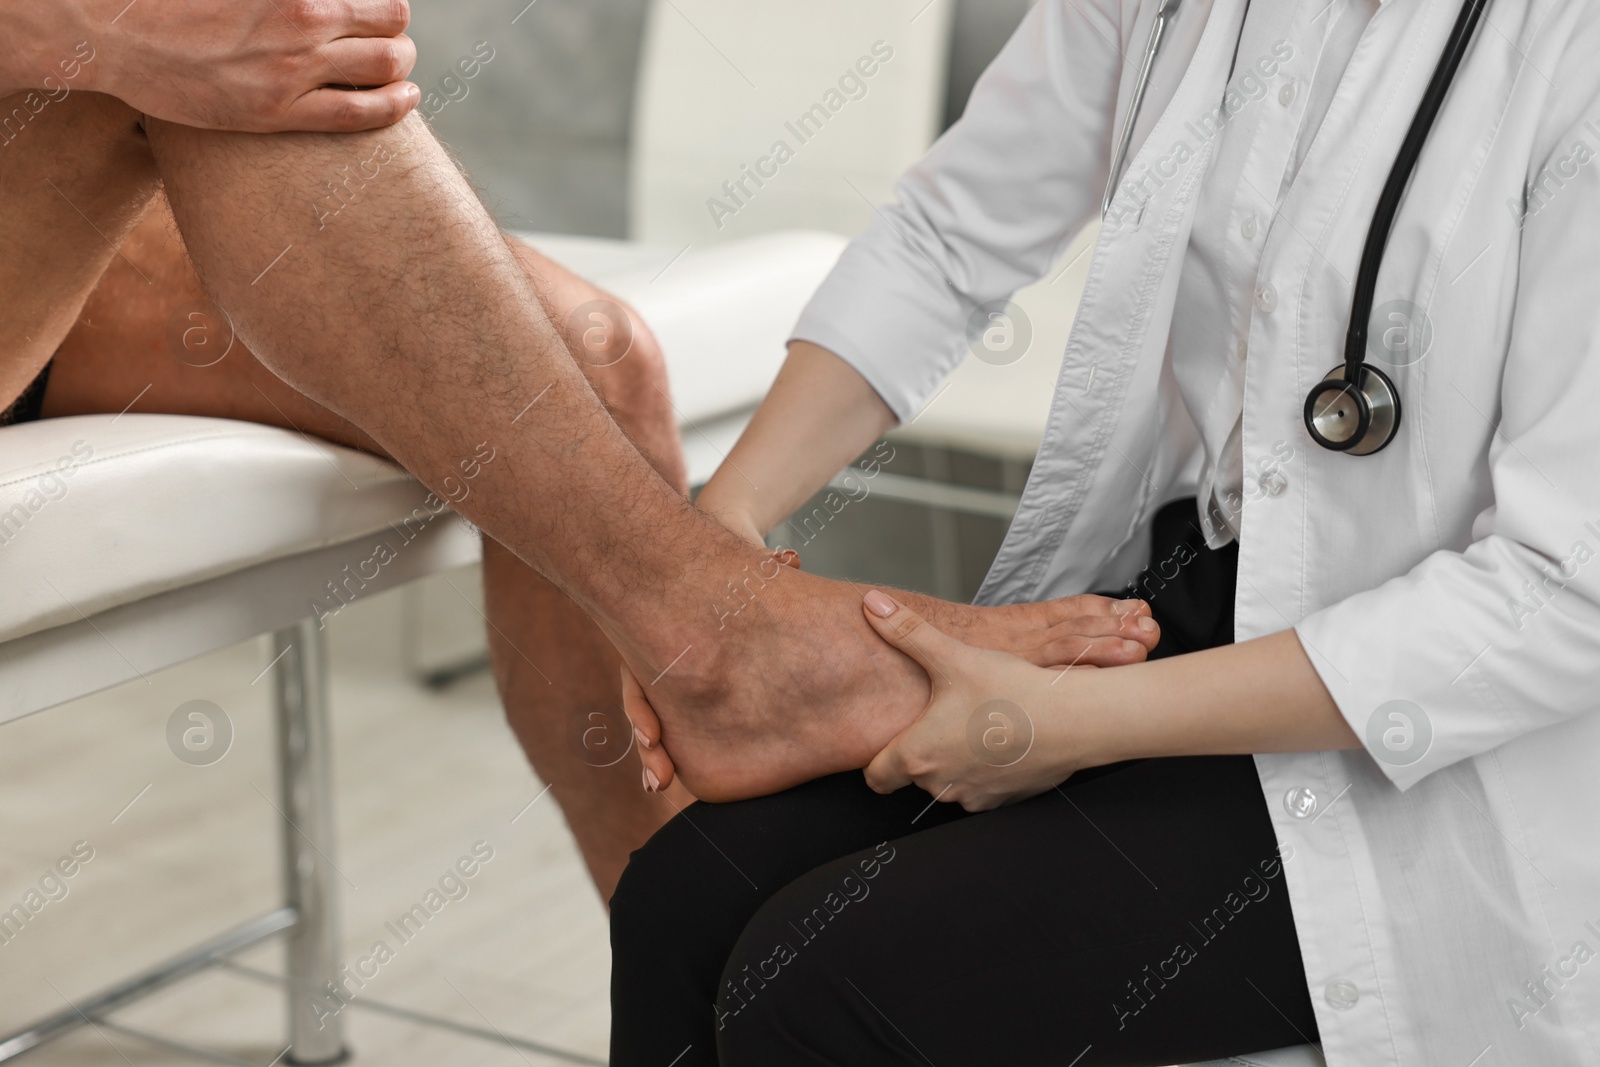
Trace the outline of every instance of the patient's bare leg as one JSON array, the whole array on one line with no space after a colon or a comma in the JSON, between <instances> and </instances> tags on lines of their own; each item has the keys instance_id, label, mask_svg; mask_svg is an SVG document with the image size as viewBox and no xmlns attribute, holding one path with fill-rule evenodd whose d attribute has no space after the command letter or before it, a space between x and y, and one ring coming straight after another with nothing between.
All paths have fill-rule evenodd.
<instances>
[{"instance_id":1,"label":"patient's bare leg","mask_svg":"<svg viewBox=\"0 0 1600 1067\"><path fill-rule=\"evenodd\" d=\"M485 440L504 458L487 467L461 510L569 593L597 620L650 690L686 786L711 799L765 791L864 763L920 711L928 688L919 668L875 639L860 615L858 591L784 568L773 574L768 558L696 512L650 468L607 415L541 311L526 279L469 188L418 119L372 134L251 136L204 132L150 122L149 138L185 241L204 281L263 362L314 399L359 425L388 453L434 487ZM721 611L734 584L760 594L731 622Z\"/></svg>"},{"instance_id":2,"label":"patient's bare leg","mask_svg":"<svg viewBox=\"0 0 1600 1067\"><path fill-rule=\"evenodd\" d=\"M539 775L559 803L603 899L609 897L630 854L692 797L680 791L669 797L643 792L618 694L619 656L593 623L564 594L491 539L486 539L484 568L489 629L497 682L511 724ZM121 411L137 397L134 411L226 417L283 426L357 448L377 449L360 429L293 390L259 363L243 344L234 344L220 361L226 327L220 315L192 310L208 304L160 196L107 269L55 358L44 407L45 417ZM681 490L683 478L671 406L665 401L665 373L652 339L641 329L625 357L588 361L584 366L625 430L657 458L656 465ZM518 250L555 322L565 322L572 309L602 294L529 249ZM168 323L189 313L197 314L193 346L173 345Z\"/></svg>"},{"instance_id":3,"label":"patient's bare leg","mask_svg":"<svg viewBox=\"0 0 1600 1067\"><path fill-rule=\"evenodd\" d=\"M748 590L768 560L697 514L639 456L601 407L534 299L530 282L447 159L416 121L395 130L345 137L233 137L160 127L154 136L166 177L214 288L272 370L331 403L306 417L305 427L388 451L434 485L482 440L494 440L504 459L487 467L465 510L471 519L576 591L650 686L685 784L711 797L750 795L865 762L921 708L925 688L920 670L878 641L861 620L854 591L787 570L763 584L760 603L723 622L731 583ZM12 358L0 360L7 396L15 396L61 342L120 242L159 185L138 114L106 96L78 92L55 104L0 154L0 274L15 302L0 324ZM249 417L240 394L210 397L208 412ZM271 391L271 379L255 368L233 384ZM117 410L138 394L118 389ZM506 555L490 551L491 569Z\"/></svg>"},{"instance_id":4,"label":"patient's bare leg","mask_svg":"<svg viewBox=\"0 0 1600 1067\"><path fill-rule=\"evenodd\" d=\"M0 293L5 293L0 332L0 408L8 404L31 382L73 325L100 276L117 256L117 247L139 218L160 184L153 160L132 113L104 96L77 94L49 104L0 149L0 260ZM0 115L29 114L24 95L0 99Z\"/></svg>"}]
</instances>

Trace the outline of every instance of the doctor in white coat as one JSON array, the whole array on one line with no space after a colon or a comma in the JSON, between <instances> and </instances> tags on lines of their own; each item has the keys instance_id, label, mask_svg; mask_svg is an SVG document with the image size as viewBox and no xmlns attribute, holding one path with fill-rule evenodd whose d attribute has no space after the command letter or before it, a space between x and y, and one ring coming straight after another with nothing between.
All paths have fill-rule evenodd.
<instances>
[{"instance_id":1,"label":"doctor in white coat","mask_svg":"<svg viewBox=\"0 0 1600 1067\"><path fill-rule=\"evenodd\" d=\"M1304 990L1256 989L1263 999L1308 997L1315 1027L1294 1026L1334 1067L1600 1064L1600 501L1600 5L1584 0L1496 0L1466 51L1404 196L1378 276L1368 361L1391 379L1403 409L1393 441L1368 456L1320 448L1303 416L1307 393L1342 360L1357 275L1373 210L1458 16L1462 0L1185 0L1041 0L974 94L964 117L908 175L805 312L777 388L701 504L754 538L763 535L892 424L912 418L968 349L968 324L1047 271L1082 228L1105 212L1043 444L1015 522L979 598L988 603L1038 600L1135 581L1161 617L1163 580L1225 552L1234 644L1129 667L1059 674L958 644L878 592L865 605L880 634L926 665L935 687L929 709L867 771L881 793L915 782L944 803L982 810L1045 792L969 823L1038 805L1085 768L1133 759L1253 754L1253 792L1282 862ZM786 1028L825 1048L831 1010L789 1011L760 1038L729 1038L747 1016L785 996L780 979L717 1004L725 1063L773 1041L769 1064L796 1062L771 1035ZM954 1063L887 979L857 988L908 1062ZM1032 748L1015 763L989 759L970 742L973 709L1000 698L1021 710ZM1163 7L1171 16L1108 205L1102 201L1154 19ZM1176 500L1193 535L1175 557L1150 534L1155 515ZM1255 1050L1198 1038L1229 1032L1222 1010L1191 1046L1211 1055ZM1180 995L1171 984L1127 983L1143 1007ZM893 927L897 897L887 888L876 905L874 929ZM1057 1064L1080 1054L1069 1033L1058 1035ZM1009 1018L996 1035L1061 1019Z\"/></svg>"}]
</instances>

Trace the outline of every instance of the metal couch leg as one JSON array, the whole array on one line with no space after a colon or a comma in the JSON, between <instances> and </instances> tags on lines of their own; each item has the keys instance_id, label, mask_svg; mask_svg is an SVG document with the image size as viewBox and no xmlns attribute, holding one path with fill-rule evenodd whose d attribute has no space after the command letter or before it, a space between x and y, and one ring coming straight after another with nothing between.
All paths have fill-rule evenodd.
<instances>
[{"instance_id":1,"label":"metal couch leg","mask_svg":"<svg viewBox=\"0 0 1600 1067\"><path fill-rule=\"evenodd\" d=\"M300 1064L333 1064L349 1058L343 1042L342 999L350 994L338 985L339 902L333 843L328 708L323 635L312 619L274 633L275 681L282 807L287 822L282 826L287 905L295 910L299 920L287 936L289 1062Z\"/></svg>"}]
</instances>

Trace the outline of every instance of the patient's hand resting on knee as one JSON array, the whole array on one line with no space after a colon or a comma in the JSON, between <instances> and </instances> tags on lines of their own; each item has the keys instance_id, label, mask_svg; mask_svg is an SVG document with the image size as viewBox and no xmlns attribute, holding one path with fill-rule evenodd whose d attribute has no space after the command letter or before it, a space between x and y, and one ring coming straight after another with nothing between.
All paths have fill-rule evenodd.
<instances>
[{"instance_id":1,"label":"patient's hand resting on knee","mask_svg":"<svg viewBox=\"0 0 1600 1067\"><path fill-rule=\"evenodd\" d=\"M404 34L411 16L407 0L164 0L142 4L77 0L30 0L26 3L0 3L0 38L25 45L0 51L0 96L33 89L55 100L76 89L112 95L145 115L190 127L260 133L291 131L351 132L391 125L413 110L421 96L417 86L406 81L417 56L414 45Z\"/></svg>"}]
</instances>

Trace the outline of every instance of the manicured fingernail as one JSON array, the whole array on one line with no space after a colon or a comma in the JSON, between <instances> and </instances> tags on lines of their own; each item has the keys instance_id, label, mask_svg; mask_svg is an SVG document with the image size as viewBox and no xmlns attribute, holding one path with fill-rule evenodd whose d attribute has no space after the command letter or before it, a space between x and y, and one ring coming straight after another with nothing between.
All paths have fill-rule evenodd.
<instances>
[{"instance_id":1,"label":"manicured fingernail","mask_svg":"<svg viewBox=\"0 0 1600 1067\"><path fill-rule=\"evenodd\" d=\"M776 553L775 558L780 565L796 569L800 569L800 555L794 550L790 549L786 549Z\"/></svg>"},{"instance_id":2,"label":"manicured fingernail","mask_svg":"<svg viewBox=\"0 0 1600 1067\"><path fill-rule=\"evenodd\" d=\"M897 606L891 598L877 590L872 590L865 594L864 601L868 609L881 618L889 618L896 612Z\"/></svg>"},{"instance_id":3,"label":"manicured fingernail","mask_svg":"<svg viewBox=\"0 0 1600 1067\"><path fill-rule=\"evenodd\" d=\"M651 770L647 768L643 772L643 783L645 791L650 793L654 793L660 791L660 781L656 774Z\"/></svg>"},{"instance_id":4,"label":"manicured fingernail","mask_svg":"<svg viewBox=\"0 0 1600 1067\"><path fill-rule=\"evenodd\" d=\"M1137 619L1137 625L1140 630L1148 634L1154 634L1158 629L1158 625L1152 617L1144 616Z\"/></svg>"},{"instance_id":5,"label":"manicured fingernail","mask_svg":"<svg viewBox=\"0 0 1600 1067\"><path fill-rule=\"evenodd\" d=\"M648 750L652 747L651 742L639 729L635 727L634 732L637 741L641 748Z\"/></svg>"}]
</instances>

